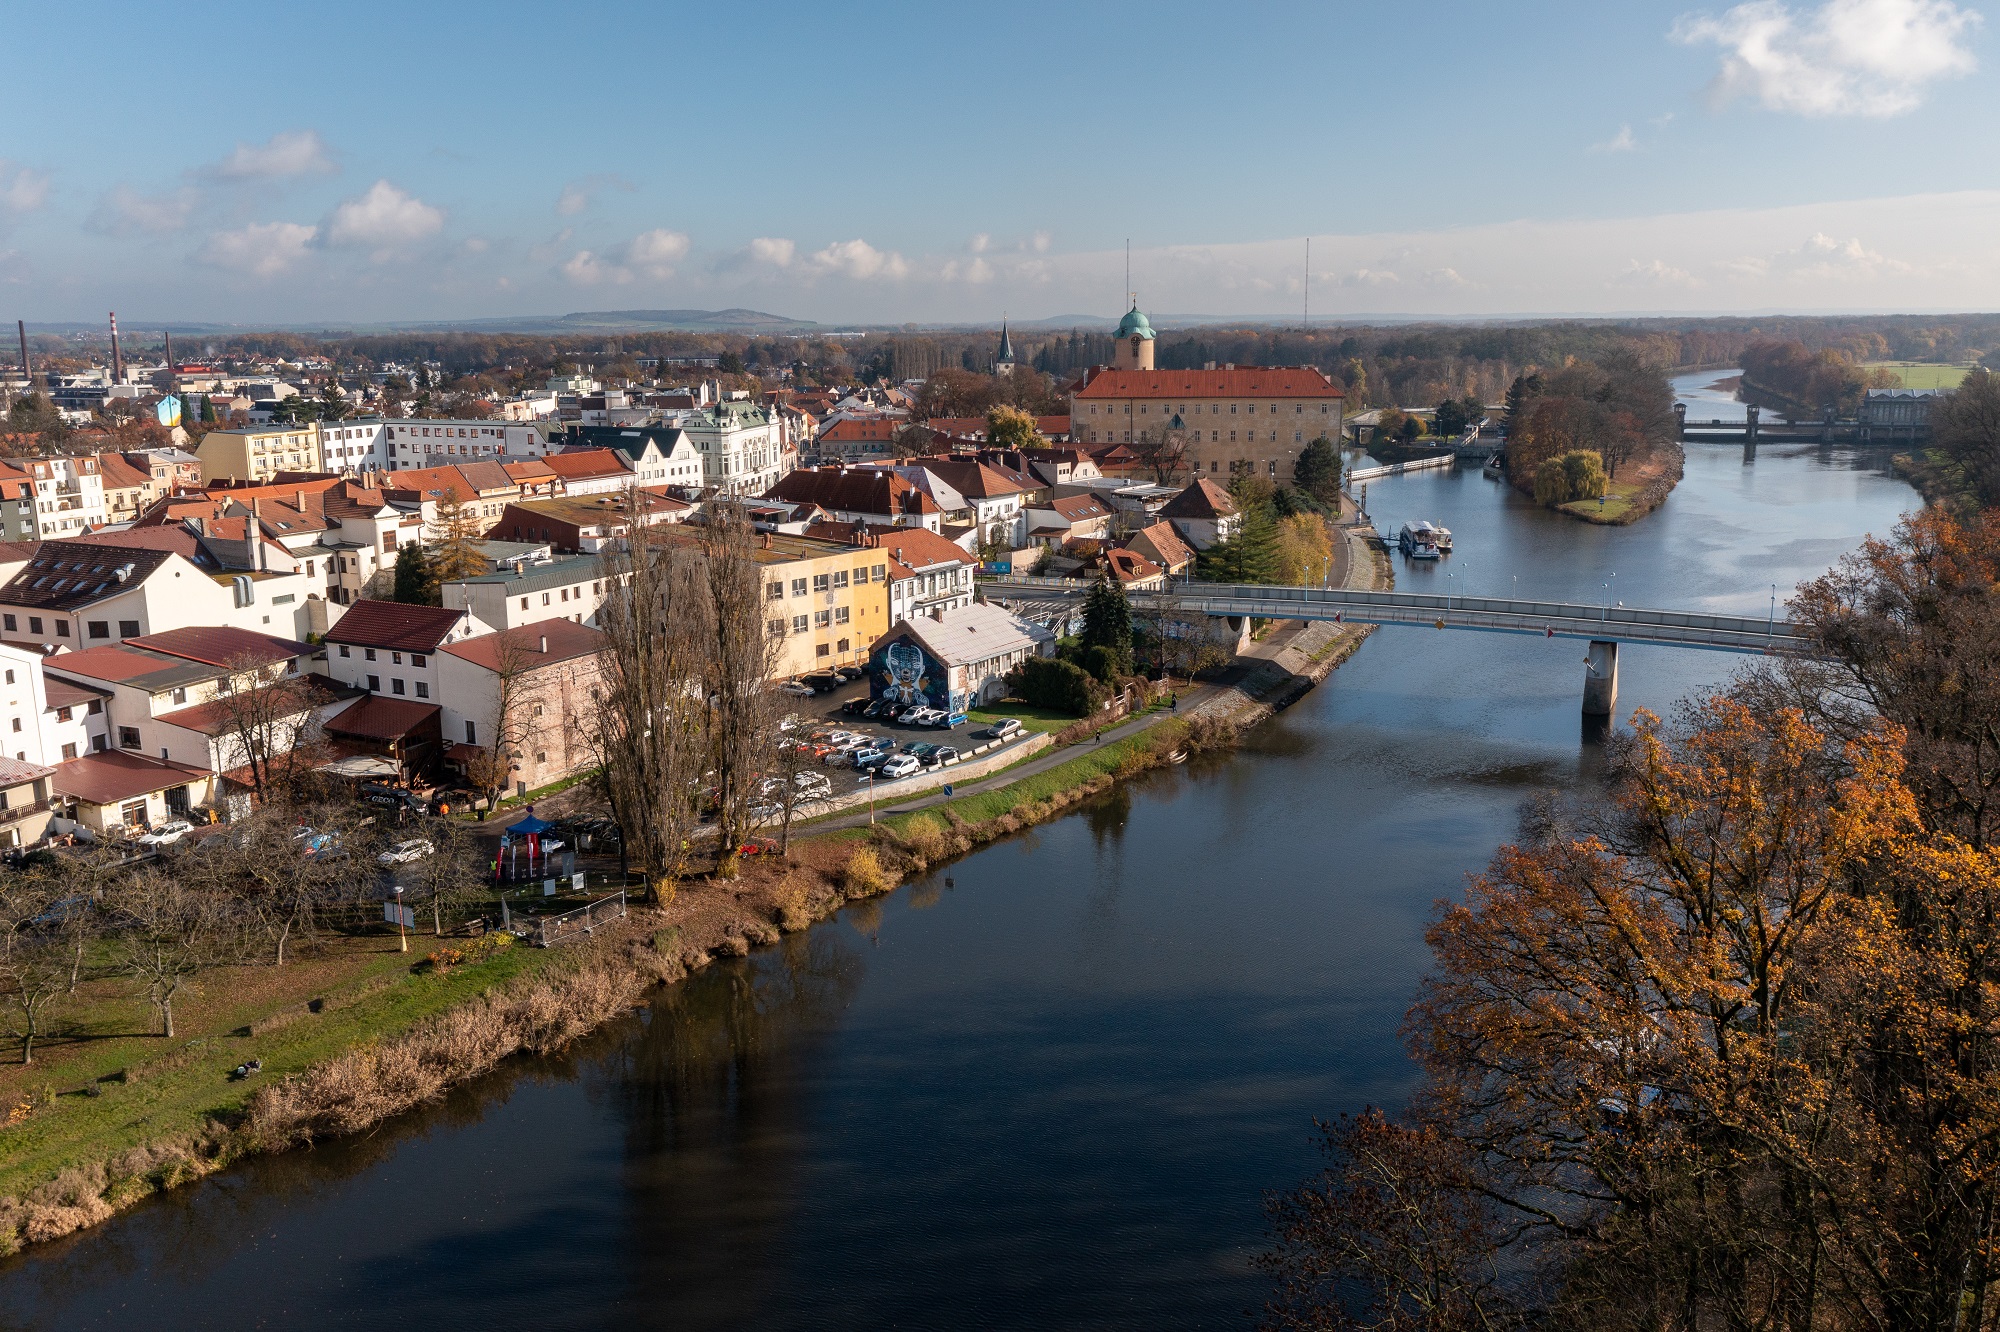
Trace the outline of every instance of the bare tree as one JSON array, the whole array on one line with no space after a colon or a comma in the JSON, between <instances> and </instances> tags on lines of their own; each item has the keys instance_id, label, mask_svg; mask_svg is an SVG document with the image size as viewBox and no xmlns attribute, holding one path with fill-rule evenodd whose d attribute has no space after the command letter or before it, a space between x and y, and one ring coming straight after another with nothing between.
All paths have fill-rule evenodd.
<instances>
[{"instance_id":1,"label":"bare tree","mask_svg":"<svg viewBox=\"0 0 2000 1332\"><path fill-rule=\"evenodd\" d=\"M433 917L433 935L441 937L443 920L449 915L456 922L466 905L482 896L486 883L472 840L463 824L448 818L436 822L428 832L434 853L413 863L406 880L410 898L425 904Z\"/></svg>"},{"instance_id":2,"label":"bare tree","mask_svg":"<svg viewBox=\"0 0 2000 1332\"><path fill-rule=\"evenodd\" d=\"M1182 479L1186 471L1188 447L1188 432L1184 429L1164 426L1158 429L1141 430L1131 446L1134 456L1152 471L1156 485L1172 484Z\"/></svg>"},{"instance_id":3,"label":"bare tree","mask_svg":"<svg viewBox=\"0 0 2000 1332\"><path fill-rule=\"evenodd\" d=\"M438 493L432 529L432 554L433 576L438 583L479 575L486 571L486 565L476 546L482 535L476 507L469 504L454 487Z\"/></svg>"},{"instance_id":4,"label":"bare tree","mask_svg":"<svg viewBox=\"0 0 2000 1332\"><path fill-rule=\"evenodd\" d=\"M289 784L322 745L317 690L307 677L290 671L289 661L270 661L251 652L230 658L220 692L210 706L216 714L227 742L222 759L225 769L246 769L259 799L270 799L274 786Z\"/></svg>"},{"instance_id":5,"label":"bare tree","mask_svg":"<svg viewBox=\"0 0 2000 1332\"><path fill-rule=\"evenodd\" d=\"M763 576L756 558L757 534L740 506L713 504L701 535L704 581L711 606L705 656L709 730L715 779L719 849L718 871L728 878L735 872L737 848L751 825L748 808L754 796L758 765L768 756L769 735L775 723L773 697L767 686L781 641L768 630L764 615Z\"/></svg>"},{"instance_id":6,"label":"bare tree","mask_svg":"<svg viewBox=\"0 0 2000 1332\"><path fill-rule=\"evenodd\" d=\"M529 686L527 677L536 664L535 657L525 649L524 629L500 633L491 639L495 653L495 693L488 721L483 733L489 738L481 753L467 764L468 781L487 799L490 807L506 792L516 763L532 737L533 726L526 699Z\"/></svg>"},{"instance_id":7,"label":"bare tree","mask_svg":"<svg viewBox=\"0 0 2000 1332\"><path fill-rule=\"evenodd\" d=\"M795 817L801 808L823 797L807 791L799 778L818 773L819 763L812 746L802 738L802 733L785 733L774 725L766 730L769 740L762 768L766 773L764 798L776 811L766 822L775 823L779 830L780 853L788 852L790 832Z\"/></svg>"},{"instance_id":8,"label":"bare tree","mask_svg":"<svg viewBox=\"0 0 2000 1332\"><path fill-rule=\"evenodd\" d=\"M230 899L244 928L264 935L275 966L285 966L290 950L317 937L323 917L348 899L355 882L347 840L358 831L353 814L341 806L267 805L256 816L234 823L226 835L208 839L196 854L184 858L176 869L180 879L191 887Z\"/></svg>"},{"instance_id":9,"label":"bare tree","mask_svg":"<svg viewBox=\"0 0 2000 1332\"><path fill-rule=\"evenodd\" d=\"M237 926L226 898L204 886L187 883L179 876L146 865L130 872L113 892L117 921L112 946L119 969L136 981L159 1017L162 1035L174 1037L174 1000L191 989L202 972L231 959Z\"/></svg>"},{"instance_id":10,"label":"bare tree","mask_svg":"<svg viewBox=\"0 0 2000 1332\"><path fill-rule=\"evenodd\" d=\"M80 954L72 958L71 939L82 940L85 933L69 929L70 917L88 921L96 914L90 899L76 895L72 876L59 870L30 869L0 876L0 1027L21 1043L22 1063L32 1063L35 1042L51 1032L58 1011L74 991L73 970L80 965Z\"/></svg>"},{"instance_id":11,"label":"bare tree","mask_svg":"<svg viewBox=\"0 0 2000 1332\"><path fill-rule=\"evenodd\" d=\"M660 542L634 511L623 546L606 554L601 565L609 593L598 617L606 641L599 655L600 680L591 713L581 724L583 742L593 754L598 785L619 824L626 855L636 858L653 897L665 901L686 871L698 818L696 782L707 766L708 743L704 672L708 601L698 551Z\"/></svg>"}]
</instances>

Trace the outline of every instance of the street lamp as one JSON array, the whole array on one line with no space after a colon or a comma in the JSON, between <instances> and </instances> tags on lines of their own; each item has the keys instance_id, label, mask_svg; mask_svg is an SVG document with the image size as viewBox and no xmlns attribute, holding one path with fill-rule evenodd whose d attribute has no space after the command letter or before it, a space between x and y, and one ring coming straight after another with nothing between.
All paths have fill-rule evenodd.
<instances>
[{"instance_id":1,"label":"street lamp","mask_svg":"<svg viewBox=\"0 0 2000 1332\"><path fill-rule=\"evenodd\" d=\"M408 949L404 921L404 909L402 905L403 886L395 885L392 890L394 894L394 905L398 927L399 939L399 950L406 953Z\"/></svg>"},{"instance_id":2,"label":"street lamp","mask_svg":"<svg viewBox=\"0 0 2000 1332\"><path fill-rule=\"evenodd\" d=\"M1777 586L1774 582L1771 586L1771 597L1770 608L1767 620L1767 637L1774 633L1775 611L1775 602Z\"/></svg>"}]
</instances>

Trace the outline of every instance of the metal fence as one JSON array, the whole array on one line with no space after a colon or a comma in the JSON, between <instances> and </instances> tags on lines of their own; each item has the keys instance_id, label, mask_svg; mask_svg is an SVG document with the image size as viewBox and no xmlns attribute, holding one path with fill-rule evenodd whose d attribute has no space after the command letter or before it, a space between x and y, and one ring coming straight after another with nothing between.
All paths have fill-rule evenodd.
<instances>
[{"instance_id":1,"label":"metal fence","mask_svg":"<svg viewBox=\"0 0 2000 1332\"><path fill-rule=\"evenodd\" d=\"M597 927L610 921L624 919L627 913L626 892L621 890L615 894L597 900L577 909L538 921L535 943L540 947L547 947L579 935L589 935Z\"/></svg>"}]
</instances>

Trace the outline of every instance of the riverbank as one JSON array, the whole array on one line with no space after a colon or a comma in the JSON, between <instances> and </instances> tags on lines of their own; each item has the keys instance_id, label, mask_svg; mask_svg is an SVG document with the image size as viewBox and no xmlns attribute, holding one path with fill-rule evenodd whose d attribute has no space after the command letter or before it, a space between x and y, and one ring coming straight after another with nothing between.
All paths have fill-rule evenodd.
<instances>
[{"instance_id":1,"label":"riverbank","mask_svg":"<svg viewBox=\"0 0 2000 1332\"><path fill-rule=\"evenodd\" d=\"M1629 525L1651 513L1663 504L1685 474L1685 452L1678 442L1657 447L1649 456L1629 462L1626 475L1610 482L1604 499L1575 501L1558 506L1556 511L1589 523L1610 526Z\"/></svg>"},{"instance_id":2,"label":"riverbank","mask_svg":"<svg viewBox=\"0 0 2000 1332\"><path fill-rule=\"evenodd\" d=\"M205 1177L245 1157L369 1129L518 1054L552 1052L629 1009L655 987L802 930L937 864L1074 809L1129 777L1232 742L1237 733L1302 696L1350 655L1370 631L1363 626L1289 624L1264 638L1221 682L1180 694L1178 708L1155 708L1110 726L1096 739L1025 758L988 777L955 783L951 797L935 791L883 803L872 826L852 812L802 830L788 856L748 861L740 879L692 884L671 903L634 906L626 918L559 949L510 948L442 970L408 968L408 958L387 958L379 972L317 1010L290 1003L283 1023L248 1018L239 1031L187 1040L114 1080L51 1088L0 1129L0 1254L61 1238L104 1221L147 1197ZM1389 561L1351 529L1343 529L1349 586L1387 587ZM266 1085L229 1081L228 1070L252 1056L264 1060Z\"/></svg>"}]
</instances>

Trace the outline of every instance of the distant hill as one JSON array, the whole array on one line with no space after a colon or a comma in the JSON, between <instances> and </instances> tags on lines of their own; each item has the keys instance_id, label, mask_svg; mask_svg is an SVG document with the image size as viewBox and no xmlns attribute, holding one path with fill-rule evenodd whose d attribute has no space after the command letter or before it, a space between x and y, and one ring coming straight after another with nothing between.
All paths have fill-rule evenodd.
<instances>
[{"instance_id":1,"label":"distant hill","mask_svg":"<svg viewBox=\"0 0 2000 1332\"><path fill-rule=\"evenodd\" d=\"M484 319L395 324L396 329L414 331L475 331L548 334L668 332L806 332L821 326L813 322L742 308L715 311L692 309L576 312L557 316L524 316Z\"/></svg>"}]
</instances>

